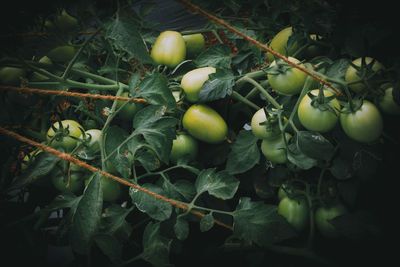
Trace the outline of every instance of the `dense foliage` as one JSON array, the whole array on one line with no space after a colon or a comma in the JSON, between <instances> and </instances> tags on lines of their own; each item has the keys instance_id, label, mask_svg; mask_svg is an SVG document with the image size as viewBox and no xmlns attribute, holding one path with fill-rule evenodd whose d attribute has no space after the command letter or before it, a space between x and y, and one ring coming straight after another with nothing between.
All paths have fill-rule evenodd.
<instances>
[{"instance_id":1,"label":"dense foliage","mask_svg":"<svg viewBox=\"0 0 400 267\"><path fill-rule=\"evenodd\" d=\"M395 227L393 223L396 189L392 184L396 181L399 145L398 117L400 113L399 59L396 53L394 26L390 6L341 1L312 0L308 1L191 1L248 36L268 46L332 85L334 89L318 81L211 20L205 20L194 29L185 27L185 16L170 18L162 15L161 2L141 1L56 1L49 5L35 3L8 9L16 16L3 23L0 65L0 126L63 152L145 190L130 187L6 135L1 134L0 219L1 243L7 259L18 265L119 266L215 266L235 265L254 266L341 265L351 263L384 263L391 251L385 246ZM9 86L128 97L129 101L99 99L12 91ZM176 20L175 28L159 30L161 25L169 23Z\"/></svg>"}]
</instances>

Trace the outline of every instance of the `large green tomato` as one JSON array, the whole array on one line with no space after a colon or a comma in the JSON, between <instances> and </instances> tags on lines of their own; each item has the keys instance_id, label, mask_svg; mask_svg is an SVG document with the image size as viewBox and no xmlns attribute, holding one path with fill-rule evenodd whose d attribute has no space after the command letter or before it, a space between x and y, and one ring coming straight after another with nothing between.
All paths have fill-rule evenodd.
<instances>
[{"instance_id":1,"label":"large green tomato","mask_svg":"<svg viewBox=\"0 0 400 267\"><path fill-rule=\"evenodd\" d=\"M364 99L362 104L358 110L349 113L347 108L343 109L340 116L340 122L343 129L347 136L357 141L362 142L370 142L374 141L379 138L382 132L383 128L383 120L381 115L377 107L374 104Z\"/></svg>"},{"instance_id":2,"label":"large green tomato","mask_svg":"<svg viewBox=\"0 0 400 267\"><path fill-rule=\"evenodd\" d=\"M395 115L400 115L400 105L395 102L393 98L393 87L389 85L389 86L384 89L384 94L379 98L378 103L379 108L386 114Z\"/></svg>"},{"instance_id":3,"label":"large green tomato","mask_svg":"<svg viewBox=\"0 0 400 267\"><path fill-rule=\"evenodd\" d=\"M170 160L173 162L177 162L177 160L184 157L185 158L189 160L192 160L196 158L198 151L198 142L196 139L189 135L185 134L177 134L176 138L173 141L172 147L170 155Z\"/></svg>"},{"instance_id":4,"label":"large green tomato","mask_svg":"<svg viewBox=\"0 0 400 267\"><path fill-rule=\"evenodd\" d=\"M197 102L199 95L200 90L205 82L209 79L209 74L217 72L215 71L217 70L213 67L201 67L203 68L198 68L190 71L185 74L182 78L181 83L181 87L184 91L186 95L186 99L190 102Z\"/></svg>"},{"instance_id":5,"label":"large green tomato","mask_svg":"<svg viewBox=\"0 0 400 267\"><path fill-rule=\"evenodd\" d=\"M251 128L253 133L257 138L262 139L273 139L277 137L281 132L278 123L280 122L276 121L275 123L271 123L267 121L267 117L265 113L264 108L262 108L255 112L251 120ZM271 117L270 113L268 116ZM264 123L266 124L261 124Z\"/></svg>"},{"instance_id":6,"label":"large green tomato","mask_svg":"<svg viewBox=\"0 0 400 267\"><path fill-rule=\"evenodd\" d=\"M194 57L201 53L205 48L205 40L204 36L200 33L195 34L183 35L186 45L186 52L188 57Z\"/></svg>"},{"instance_id":7,"label":"large green tomato","mask_svg":"<svg viewBox=\"0 0 400 267\"><path fill-rule=\"evenodd\" d=\"M121 184L118 182L112 179L102 175L101 177L100 175L100 183L103 194L103 201L112 202L116 201L117 200L121 197L122 189ZM98 175L95 172L93 175L88 178L85 182L85 186L87 186L92 179L93 179L94 175Z\"/></svg>"},{"instance_id":8,"label":"large green tomato","mask_svg":"<svg viewBox=\"0 0 400 267\"><path fill-rule=\"evenodd\" d=\"M288 197L283 197L280 201L278 205L278 213L285 217L288 222L299 232L305 229L308 224L309 220L309 208L307 202L303 199L292 199Z\"/></svg>"},{"instance_id":9,"label":"large green tomato","mask_svg":"<svg viewBox=\"0 0 400 267\"><path fill-rule=\"evenodd\" d=\"M61 130L59 122L55 122L49 129L46 135L47 141L51 140L54 135L56 137L51 141L50 146L55 148L60 146L68 152L72 151L74 149L78 142L74 137L77 138L81 137L83 128L79 123L73 120L64 120L60 122L62 126ZM55 131L53 128L56 128L56 133Z\"/></svg>"},{"instance_id":10,"label":"large green tomato","mask_svg":"<svg viewBox=\"0 0 400 267\"><path fill-rule=\"evenodd\" d=\"M31 80L35 81L44 80L48 79L49 78L37 72L33 72L32 77L31 75ZM52 64L52 62L50 58L46 56L42 56L44 57L40 58L38 62L44 64L48 64L48 65Z\"/></svg>"},{"instance_id":11,"label":"large green tomato","mask_svg":"<svg viewBox=\"0 0 400 267\"><path fill-rule=\"evenodd\" d=\"M186 46L185 41L180 33L175 31L164 31L159 35L154 44L151 51L151 56L155 63L159 65L165 65L172 68L176 66L184 60L186 56Z\"/></svg>"},{"instance_id":12,"label":"large green tomato","mask_svg":"<svg viewBox=\"0 0 400 267\"><path fill-rule=\"evenodd\" d=\"M21 78L24 78L26 73L24 69L20 68L12 67L3 67L1 68L0 69L0 83L6 85L16 86L20 84L21 80Z\"/></svg>"},{"instance_id":13,"label":"large green tomato","mask_svg":"<svg viewBox=\"0 0 400 267\"><path fill-rule=\"evenodd\" d=\"M301 101L298 108L298 116L301 123L305 128L311 131L315 131L323 133L331 130L336 124L339 118L340 104L336 98L331 99L329 102L323 105L319 104L317 98L313 103L309 95L305 95ZM323 90L324 97L329 97L333 95L333 93L327 90ZM311 95L318 96L320 90L316 89L311 91Z\"/></svg>"},{"instance_id":14,"label":"large green tomato","mask_svg":"<svg viewBox=\"0 0 400 267\"><path fill-rule=\"evenodd\" d=\"M345 206L338 203L331 206L321 207L317 208L315 212L315 223L317 228L321 234L325 237L330 238L334 238L338 237L338 233L334 226L329 221L339 216L341 216L347 213L348 212Z\"/></svg>"},{"instance_id":15,"label":"large green tomato","mask_svg":"<svg viewBox=\"0 0 400 267\"><path fill-rule=\"evenodd\" d=\"M132 121L135 115L144 105L142 102L135 102L132 100L127 104L118 112L118 116L122 119L126 121ZM119 100L117 102L117 106L116 108L118 109L127 101ZM120 95L123 97L131 97L131 94L128 92L124 92Z\"/></svg>"},{"instance_id":16,"label":"large green tomato","mask_svg":"<svg viewBox=\"0 0 400 267\"><path fill-rule=\"evenodd\" d=\"M226 123L222 117L213 109L208 106L201 104L195 104L190 107L185 113L182 120L183 126L189 134L198 139L204 142L215 144L220 143L226 139L228 132L228 128Z\"/></svg>"},{"instance_id":17,"label":"large green tomato","mask_svg":"<svg viewBox=\"0 0 400 267\"><path fill-rule=\"evenodd\" d=\"M284 56L288 56L292 55L295 50L297 49L297 43L295 43L289 48L287 47L287 43L290 36L292 35L293 31L292 27L287 27L282 30L276 34L269 44L269 48L270 48L275 51ZM274 56L270 53L268 51L267 56L270 62L274 61Z\"/></svg>"},{"instance_id":18,"label":"large green tomato","mask_svg":"<svg viewBox=\"0 0 400 267\"><path fill-rule=\"evenodd\" d=\"M267 75L269 83L273 89L277 91L279 94L286 95L294 95L300 93L307 77L307 74L300 70L294 67L287 66L287 63L281 63L284 64L283 68L278 67L278 69L272 73L268 73ZM292 62L302 66L302 65L298 59L291 57L287 58ZM269 65L272 67L276 66L276 60Z\"/></svg>"},{"instance_id":19,"label":"large green tomato","mask_svg":"<svg viewBox=\"0 0 400 267\"><path fill-rule=\"evenodd\" d=\"M261 150L266 159L274 163L278 163L282 164L287 162L287 149L284 140L284 139L282 134L273 139L263 139L261 145ZM288 142L292 136L289 133L285 133L286 139Z\"/></svg>"},{"instance_id":20,"label":"large green tomato","mask_svg":"<svg viewBox=\"0 0 400 267\"><path fill-rule=\"evenodd\" d=\"M358 69L353 67L351 64L346 71L345 76L345 78L346 82L350 83L349 86L353 91L358 93L362 91L365 87L365 84L361 82L356 82L360 80L360 73ZM377 72L384 69L384 66L380 63L376 59L372 65L373 58L369 57L365 57L365 66L362 66L371 69L368 71ZM351 63L358 67L361 67L363 58L357 58Z\"/></svg>"},{"instance_id":21,"label":"large green tomato","mask_svg":"<svg viewBox=\"0 0 400 267\"><path fill-rule=\"evenodd\" d=\"M63 63L68 62L72 59L75 54L75 49L73 46L69 45L64 45L66 46L59 46L55 48L54 48L48 52L47 57L50 58L51 61L59 63Z\"/></svg>"}]
</instances>

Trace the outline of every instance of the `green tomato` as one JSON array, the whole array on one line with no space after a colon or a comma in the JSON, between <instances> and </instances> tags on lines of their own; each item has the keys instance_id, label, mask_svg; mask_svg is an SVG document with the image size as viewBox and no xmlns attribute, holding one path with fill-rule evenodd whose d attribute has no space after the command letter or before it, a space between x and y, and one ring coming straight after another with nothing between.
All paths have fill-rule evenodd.
<instances>
[{"instance_id":1,"label":"green tomato","mask_svg":"<svg viewBox=\"0 0 400 267\"><path fill-rule=\"evenodd\" d=\"M24 172L29 165L30 164L35 160L36 156L42 152L44 151L41 149L37 149L30 152L30 153L25 155L21 163L21 172Z\"/></svg>"},{"instance_id":2,"label":"green tomato","mask_svg":"<svg viewBox=\"0 0 400 267\"><path fill-rule=\"evenodd\" d=\"M60 122L62 126L61 130L59 122L56 122L48 129L46 137L48 142L55 136L53 140L51 141L50 146L55 148L60 147L64 149L68 152L72 151L74 149L78 142L74 137L77 138L81 137L83 128L79 123L73 120L64 120Z\"/></svg>"},{"instance_id":3,"label":"green tomato","mask_svg":"<svg viewBox=\"0 0 400 267\"><path fill-rule=\"evenodd\" d=\"M132 100L127 104L118 112L118 116L123 120L128 121L132 121L135 115L144 105L143 103L139 102L135 102ZM127 101L119 100L117 102L117 106L116 108L118 109ZM131 97L131 94L128 92L124 92L120 95L123 97Z\"/></svg>"},{"instance_id":4,"label":"green tomato","mask_svg":"<svg viewBox=\"0 0 400 267\"><path fill-rule=\"evenodd\" d=\"M24 78L26 73L24 69L20 68L12 67L4 67L0 68L0 83L5 85L18 86L20 83L22 78Z\"/></svg>"},{"instance_id":5,"label":"green tomato","mask_svg":"<svg viewBox=\"0 0 400 267\"><path fill-rule=\"evenodd\" d=\"M349 86L354 92L358 93L362 91L365 87L364 83L360 82L356 82L360 80L360 73L358 69L353 67L351 64L346 71L345 76L345 81L352 84L349 84ZM377 72L384 69L384 67L381 63L376 60L374 62L372 66L371 66L373 59L374 58L369 57L365 57L365 67L370 68L370 71L375 72ZM358 67L362 67L362 58L361 57L356 59L351 63Z\"/></svg>"},{"instance_id":6,"label":"green tomato","mask_svg":"<svg viewBox=\"0 0 400 267\"><path fill-rule=\"evenodd\" d=\"M264 108L262 108L255 112L251 120L251 128L253 133L257 138L262 139L275 139L281 132L277 120L276 123L271 123L267 121L267 117L265 113ZM268 116L271 117L270 113ZM262 123L267 123L265 124L260 124Z\"/></svg>"},{"instance_id":7,"label":"green tomato","mask_svg":"<svg viewBox=\"0 0 400 267\"><path fill-rule=\"evenodd\" d=\"M400 105L395 102L393 98L393 87L390 85L383 89L384 90L384 94L379 98L378 103L379 108L386 114L395 115L400 115Z\"/></svg>"},{"instance_id":8,"label":"green tomato","mask_svg":"<svg viewBox=\"0 0 400 267\"><path fill-rule=\"evenodd\" d=\"M195 34L183 35L183 37L185 41L186 47L186 52L188 57L194 57L201 53L205 48L205 40L204 36L200 33Z\"/></svg>"},{"instance_id":9,"label":"green tomato","mask_svg":"<svg viewBox=\"0 0 400 267\"><path fill-rule=\"evenodd\" d=\"M54 24L52 21L48 20L45 21L45 27L50 30L59 30L65 32L69 32L77 29L78 27L78 22L76 18L68 14L65 9L63 9L60 14L59 14L55 17Z\"/></svg>"},{"instance_id":10,"label":"green tomato","mask_svg":"<svg viewBox=\"0 0 400 267\"><path fill-rule=\"evenodd\" d=\"M263 139L261 145L261 150L266 159L274 163L278 163L282 164L287 162L287 149L284 140L283 136L282 134L273 139ZM285 133L286 139L288 142L292 136L288 133Z\"/></svg>"},{"instance_id":11,"label":"green tomato","mask_svg":"<svg viewBox=\"0 0 400 267\"><path fill-rule=\"evenodd\" d=\"M31 80L36 81L45 80L49 78L37 72L34 72L31 77ZM49 57L45 56L44 56L38 60L39 63L51 65L52 63L51 59Z\"/></svg>"},{"instance_id":12,"label":"green tomato","mask_svg":"<svg viewBox=\"0 0 400 267\"><path fill-rule=\"evenodd\" d=\"M280 201L278 205L278 213L284 217L285 217L288 222L299 232L305 229L309 222L309 208L307 203L305 199L292 199L288 197L283 197Z\"/></svg>"},{"instance_id":13,"label":"green tomato","mask_svg":"<svg viewBox=\"0 0 400 267\"><path fill-rule=\"evenodd\" d=\"M338 121L339 117L340 104L336 98L332 99L327 103L328 107L324 106L314 106L316 105L321 105L317 103L312 103L312 99L306 94L301 101L298 108L298 116L301 123L305 128L311 131L315 131L323 133L331 131ZM325 97L333 96L333 93L327 90L322 90ZM311 91L311 95L318 96L320 90L316 89ZM317 98L315 101L318 102Z\"/></svg>"},{"instance_id":14,"label":"green tomato","mask_svg":"<svg viewBox=\"0 0 400 267\"><path fill-rule=\"evenodd\" d=\"M100 144L101 130L97 129L88 129L90 130L86 130L80 137L80 139L84 139L84 134L86 138L90 140L87 144L89 151L93 153L96 153L100 151Z\"/></svg>"},{"instance_id":15,"label":"green tomato","mask_svg":"<svg viewBox=\"0 0 400 267\"><path fill-rule=\"evenodd\" d=\"M282 184L279 188L278 193L278 199L281 200L286 197L288 197L288 193L287 195L288 191L290 195L291 191L290 187L286 184Z\"/></svg>"},{"instance_id":16,"label":"green tomato","mask_svg":"<svg viewBox=\"0 0 400 267\"><path fill-rule=\"evenodd\" d=\"M68 175L68 169L64 172L60 166L58 165L52 170L50 175L52 183L55 188L61 192L71 192L75 194L79 193L83 190L84 186L84 181L86 172L79 166L71 163L69 173Z\"/></svg>"},{"instance_id":17,"label":"green tomato","mask_svg":"<svg viewBox=\"0 0 400 267\"><path fill-rule=\"evenodd\" d=\"M282 30L276 34L269 44L269 48L270 48L275 51L284 56L289 56L293 54L293 53L297 48L297 42L296 42L289 48L287 47L287 43L290 36L292 35L293 31L292 27L287 27ZM270 62L274 61L274 57L271 53L267 52L267 57Z\"/></svg>"},{"instance_id":18,"label":"green tomato","mask_svg":"<svg viewBox=\"0 0 400 267\"><path fill-rule=\"evenodd\" d=\"M177 160L184 157L189 160L192 160L196 158L198 151L198 143L196 139L189 135L185 134L178 134L174 140L173 141L172 147L170 155L170 160L173 162L177 162Z\"/></svg>"},{"instance_id":19,"label":"green tomato","mask_svg":"<svg viewBox=\"0 0 400 267\"><path fill-rule=\"evenodd\" d=\"M285 95L290 95L288 96L294 95L300 93L307 77L307 74L302 71L298 69L293 67L285 66L286 69L281 71L277 70L277 73L267 73L268 80L272 88L280 94ZM288 60L297 64L302 65L298 59L289 56ZM272 67L276 66L276 60L269 65Z\"/></svg>"},{"instance_id":20,"label":"green tomato","mask_svg":"<svg viewBox=\"0 0 400 267\"><path fill-rule=\"evenodd\" d=\"M154 44L151 51L151 56L155 63L159 65L165 65L172 68L176 66L184 60L186 56L186 46L185 41L180 33L175 31L164 31L159 35Z\"/></svg>"},{"instance_id":21,"label":"green tomato","mask_svg":"<svg viewBox=\"0 0 400 267\"><path fill-rule=\"evenodd\" d=\"M334 226L329 221L339 216L341 216L347 213L348 212L345 206L341 204L335 204L331 206L321 207L317 208L315 212L315 222L316 226L319 231L324 237L331 238L335 238L339 235L337 231Z\"/></svg>"},{"instance_id":22,"label":"green tomato","mask_svg":"<svg viewBox=\"0 0 400 267\"><path fill-rule=\"evenodd\" d=\"M47 57L50 58L51 61L61 63L69 62L73 57L75 54L75 49L73 46L69 45L64 45L66 46L59 46L55 48L54 48L48 52Z\"/></svg>"},{"instance_id":23,"label":"green tomato","mask_svg":"<svg viewBox=\"0 0 400 267\"><path fill-rule=\"evenodd\" d=\"M201 104L195 104L190 107L185 113L182 121L184 129L186 129L189 134L198 139L204 142L215 144L223 142L226 138L228 133L228 128L226 123L222 117L213 109L205 105Z\"/></svg>"},{"instance_id":24,"label":"green tomato","mask_svg":"<svg viewBox=\"0 0 400 267\"><path fill-rule=\"evenodd\" d=\"M185 93L186 95L186 99L190 102L197 102L199 95L200 90L205 82L209 79L209 74L217 72L215 71L217 70L213 67L204 67L196 69L195 69L188 72L182 77L181 83L181 87Z\"/></svg>"},{"instance_id":25,"label":"green tomato","mask_svg":"<svg viewBox=\"0 0 400 267\"><path fill-rule=\"evenodd\" d=\"M381 115L377 107L373 104L367 100L363 100L362 104L358 110L352 112L348 112L348 108L344 108L341 113L340 118L340 122L343 129L347 136L357 141L366 143L374 141L379 138L382 132L383 128L383 120Z\"/></svg>"},{"instance_id":26,"label":"green tomato","mask_svg":"<svg viewBox=\"0 0 400 267\"><path fill-rule=\"evenodd\" d=\"M100 175L100 183L103 195L103 201L111 202L115 202L117 200L121 197L122 189L121 184L118 182L112 179L102 175L101 177ZM85 182L85 186L87 186L94 176L98 174L94 173L93 175L88 178Z\"/></svg>"}]
</instances>

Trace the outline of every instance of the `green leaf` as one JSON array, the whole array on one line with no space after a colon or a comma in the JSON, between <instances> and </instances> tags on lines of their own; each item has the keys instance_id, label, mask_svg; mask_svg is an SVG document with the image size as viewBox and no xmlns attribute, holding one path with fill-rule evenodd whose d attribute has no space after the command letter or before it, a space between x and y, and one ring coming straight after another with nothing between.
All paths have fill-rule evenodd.
<instances>
[{"instance_id":1,"label":"green leaf","mask_svg":"<svg viewBox=\"0 0 400 267\"><path fill-rule=\"evenodd\" d=\"M297 166L302 169L305 170L311 169L312 167L317 166L318 162L316 159L308 157L308 156L301 152L297 144L297 142L290 142L292 143L288 144L287 155L289 161Z\"/></svg>"},{"instance_id":2,"label":"green leaf","mask_svg":"<svg viewBox=\"0 0 400 267\"><path fill-rule=\"evenodd\" d=\"M232 59L230 53L230 49L227 45L223 44L213 46L201 53L196 59L194 63L199 67L213 66L215 67L226 68L230 67Z\"/></svg>"},{"instance_id":3,"label":"green leaf","mask_svg":"<svg viewBox=\"0 0 400 267\"><path fill-rule=\"evenodd\" d=\"M10 187L11 189L20 188L30 183L35 179L41 176L48 174L60 160L60 158L52 154L43 152L35 156L35 160L25 169L24 173L15 180L14 184Z\"/></svg>"},{"instance_id":4,"label":"green leaf","mask_svg":"<svg viewBox=\"0 0 400 267\"><path fill-rule=\"evenodd\" d=\"M238 188L240 182L233 176L226 171L221 171L217 173L215 168L208 169L202 170L196 180L195 185L197 193L200 194L204 192L208 192L209 194L221 199L231 199L235 194Z\"/></svg>"},{"instance_id":5,"label":"green leaf","mask_svg":"<svg viewBox=\"0 0 400 267\"><path fill-rule=\"evenodd\" d=\"M304 131L299 131L297 137L298 149L299 147L300 151L309 157L316 159L330 160L333 155L335 148L327 139L318 132Z\"/></svg>"},{"instance_id":6,"label":"green leaf","mask_svg":"<svg viewBox=\"0 0 400 267\"><path fill-rule=\"evenodd\" d=\"M210 213L201 218L200 223L200 230L201 232L205 232L209 230L213 227L214 223L214 219L212 215L212 213Z\"/></svg>"},{"instance_id":7,"label":"green leaf","mask_svg":"<svg viewBox=\"0 0 400 267\"><path fill-rule=\"evenodd\" d=\"M97 233L100 223L102 209L103 199L99 173L97 173L89 183L77 207L75 214L74 214L72 227L70 235L70 243L74 251L78 253L85 254L89 253L93 237Z\"/></svg>"},{"instance_id":8,"label":"green leaf","mask_svg":"<svg viewBox=\"0 0 400 267\"><path fill-rule=\"evenodd\" d=\"M175 234L179 240L184 240L188 237L189 233L189 223L185 219L181 217L177 217L176 223L174 225L174 230Z\"/></svg>"},{"instance_id":9,"label":"green leaf","mask_svg":"<svg viewBox=\"0 0 400 267\"><path fill-rule=\"evenodd\" d=\"M231 174L238 174L243 173L249 170L255 166L259 162L260 156L260 152L257 143L258 140L251 131L241 130L237 137L232 145L232 149L228 155L226 170Z\"/></svg>"},{"instance_id":10,"label":"green leaf","mask_svg":"<svg viewBox=\"0 0 400 267\"><path fill-rule=\"evenodd\" d=\"M172 146L172 142L176 135L175 127L178 121L177 119L172 117L164 116L166 110L165 106L158 106L150 105L140 110L139 110L134 119L133 126L135 129L131 136L132 137L139 135L143 137L146 142L156 154L162 162L168 163L170 153ZM136 140L135 143L136 146L141 146L142 144ZM132 148L134 146L129 146Z\"/></svg>"},{"instance_id":11,"label":"green leaf","mask_svg":"<svg viewBox=\"0 0 400 267\"><path fill-rule=\"evenodd\" d=\"M120 229L126 227L127 223L126 218L129 214L134 208L135 207L128 208L124 208L119 205L115 204L111 204L113 205L108 206L102 217L101 224L101 228L102 232L112 234L119 230Z\"/></svg>"},{"instance_id":12,"label":"green leaf","mask_svg":"<svg viewBox=\"0 0 400 267\"><path fill-rule=\"evenodd\" d=\"M264 204L263 202L252 202L250 198L245 197L241 198L237 207L233 213L234 223L234 235L243 240L249 243L254 243L261 246L278 242L296 236L295 230L287 222L284 217L277 213L277 206Z\"/></svg>"},{"instance_id":13,"label":"green leaf","mask_svg":"<svg viewBox=\"0 0 400 267\"><path fill-rule=\"evenodd\" d=\"M168 239L160 235L160 223L149 222L144 231L143 238L143 246L142 259L148 262L157 267L163 267L169 264L169 256L170 244Z\"/></svg>"},{"instance_id":14,"label":"green leaf","mask_svg":"<svg viewBox=\"0 0 400 267\"><path fill-rule=\"evenodd\" d=\"M130 187L129 194L132 200L132 202L140 211L148 214L152 218L161 221L163 221L171 217L172 210L172 206L168 203L155 197L141 191L137 189ZM162 188L156 185L148 183L143 185L142 187L152 192L161 195L165 194Z\"/></svg>"},{"instance_id":15,"label":"green leaf","mask_svg":"<svg viewBox=\"0 0 400 267\"><path fill-rule=\"evenodd\" d=\"M94 236L94 240L96 244L101 250L110 260L111 262L116 263L120 263L122 259L122 245L120 240L113 236L109 234L98 234Z\"/></svg>"},{"instance_id":16,"label":"green leaf","mask_svg":"<svg viewBox=\"0 0 400 267\"><path fill-rule=\"evenodd\" d=\"M125 52L129 55L130 58L135 58L143 63L152 63L152 59L149 55L147 48L144 41L142 37L137 29L136 24L131 18L130 14L122 12L120 12L116 19L107 25L104 32L104 37L113 41L113 44L116 48Z\"/></svg>"},{"instance_id":17,"label":"green leaf","mask_svg":"<svg viewBox=\"0 0 400 267\"><path fill-rule=\"evenodd\" d=\"M177 200L188 201L192 200L196 193L196 191L194 185L190 182L186 180L178 180L173 183L164 179L163 182L162 186L165 192L172 198Z\"/></svg>"},{"instance_id":18,"label":"green leaf","mask_svg":"<svg viewBox=\"0 0 400 267\"><path fill-rule=\"evenodd\" d=\"M117 152L112 155L109 160L110 160L112 164L123 177L129 178L130 172L130 167L131 169L129 158L128 160L129 153L127 145L121 145L128 137L128 133L123 129L117 126L111 126L105 134L105 149L106 155L110 155L115 149L118 149Z\"/></svg>"},{"instance_id":19,"label":"green leaf","mask_svg":"<svg viewBox=\"0 0 400 267\"><path fill-rule=\"evenodd\" d=\"M165 77L158 73L155 73L151 75L144 78L140 83L138 88L133 90L132 96L137 98L141 97L147 100L149 104L156 105L164 105L168 109L176 107L176 101L172 94L172 92L168 86L168 81Z\"/></svg>"},{"instance_id":20,"label":"green leaf","mask_svg":"<svg viewBox=\"0 0 400 267\"><path fill-rule=\"evenodd\" d=\"M209 79L205 82L200 90L198 102L209 102L215 100L220 99L232 94L232 89L235 83L235 77L231 71L226 69L220 69L216 68L216 73L209 74Z\"/></svg>"}]
</instances>

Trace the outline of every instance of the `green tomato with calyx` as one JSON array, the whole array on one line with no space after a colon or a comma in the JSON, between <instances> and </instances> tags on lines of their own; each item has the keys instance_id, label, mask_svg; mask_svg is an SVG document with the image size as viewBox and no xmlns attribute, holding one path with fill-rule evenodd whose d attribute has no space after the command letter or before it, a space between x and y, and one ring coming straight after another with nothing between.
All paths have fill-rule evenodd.
<instances>
[{"instance_id":1,"label":"green tomato with calyx","mask_svg":"<svg viewBox=\"0 0 400 267\"><path fill-rule=\"evenodd\" d=\"M205 40L204 36L200 33L195 34L183 35L186 45L186 49L187 57L194 57L201 53L205 48Z\"/></svg>"},{"instance_id":2,"label":"green tomato with calyx","mask_svg":"<svg viewBox=\"0 0 400 267\"><path fill-rule=\"evenodd\" d=\"M185 74L182 78L181 83L181 87L185 93L186 97L186 99L190 102L197 102L199 96L200 90L204 84L209 78L209 75L216 72L216 69L213 67L201 67L203 68L198 68L190 71Z\"/></svg>"},{"instance_id":3,"label":"green tomato with calyx","mask_svg":"<svg viewBox=\"0 0 400 267\"><path fill-rule=\"evenodd\" d=\"M151 52L151 56L154 61L157 65L165 65L172 68L176 66L184 60L186 56L186 47L185 40L179 32L173 31L163 31L157 38L152 48Z\"/></svg>"}]
</instances>

